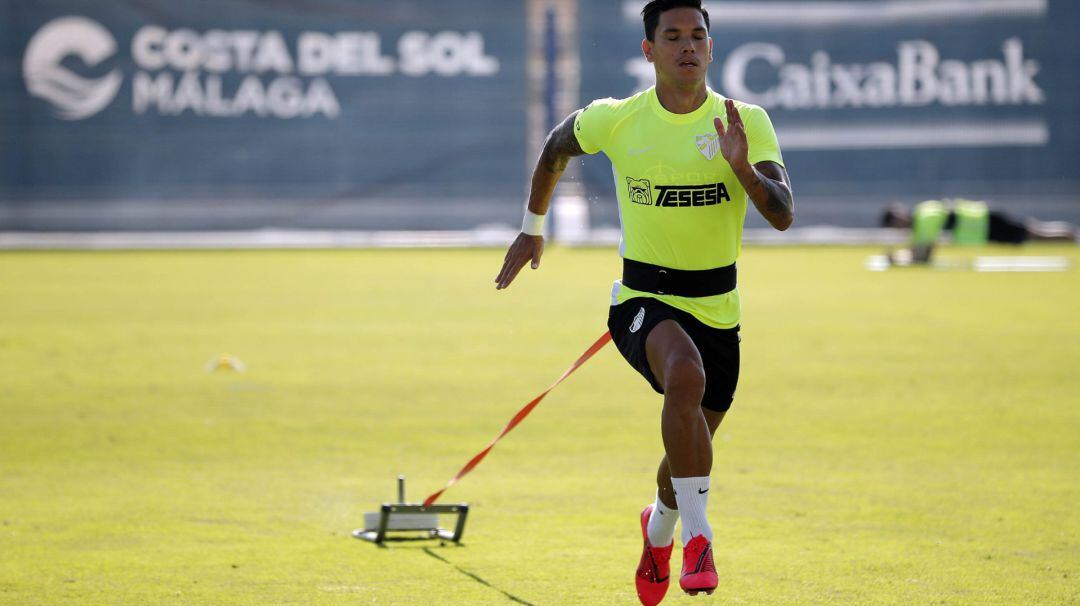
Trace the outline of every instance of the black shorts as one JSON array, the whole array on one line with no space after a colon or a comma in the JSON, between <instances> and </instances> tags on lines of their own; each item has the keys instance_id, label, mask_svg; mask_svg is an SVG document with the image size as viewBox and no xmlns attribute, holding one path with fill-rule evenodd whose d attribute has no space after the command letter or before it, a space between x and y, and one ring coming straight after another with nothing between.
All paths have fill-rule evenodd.
<instances>
[{"instance_id":1,"label":"black shorts","mask_svg":"<svg viewBox=\"0 0 1080 606\"><path fill-rule=\"evenodd\" d=\"M739 328L721 329L711 327L699 321L692 315L651 298L642 297L630 299L610 308L608 326L614 342L622 355L649 383L657 393L663 394L663 388L658 383L648 364L645 345L648 334L661 321L670 319L676 321L690 337L698 349L704 365L706 384L702 405L706 409L719 412L727 411L732 404L738 381L740 360L740 344Z\"/></svg>"},{"instance_id":2,"label":"black shorts","mask_svg":"<svg viewBox=\"0 0 1080 606\"><path fill-rule=\"evenodd\" d=\"M1015 244L1021 244L1025 242L1029 239L1030 235L1027 228L1023 223L1013 219L1003 213L990 210L988 220L989 225L988 238L989 242L997 242Z\"/></svg>"}]
</instances>

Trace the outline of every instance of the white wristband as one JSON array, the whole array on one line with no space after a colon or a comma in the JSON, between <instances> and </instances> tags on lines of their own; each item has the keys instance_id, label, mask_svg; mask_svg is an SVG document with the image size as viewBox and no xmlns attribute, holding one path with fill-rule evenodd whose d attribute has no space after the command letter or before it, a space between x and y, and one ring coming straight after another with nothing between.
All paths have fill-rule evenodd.
<instances>
[{"instance_id":1,"label":"white wristband","mask_svg":"<svg viewBox=\"0 0 1080 606\"><path fill-rule=\"evenodd\" d=\"M526 235L535 236L543 236L543 228L546 215L541 215L535 214L526 209L521 231Z\"/></svg>"}]
</instances>

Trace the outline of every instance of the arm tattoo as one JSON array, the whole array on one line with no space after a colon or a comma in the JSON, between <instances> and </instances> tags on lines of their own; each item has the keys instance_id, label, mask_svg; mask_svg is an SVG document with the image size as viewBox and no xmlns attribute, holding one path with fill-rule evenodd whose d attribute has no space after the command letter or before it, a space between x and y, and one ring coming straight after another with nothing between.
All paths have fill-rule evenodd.
<instances>
[{"instance_id":1,"label":"arm tattoo","mask_svg":"<svg viewBox=\"0 0 1080 606\"><path fill-rule=\"evenodd\" d=\"M580 109L570 115L560 124L553 129L546 139L539 163L552 173L560 174L564 171L571 157L579 156L584 154L574 132L575 119L580 112Z\"/></svg>"},{"instance_id":2,"label":"arm tattoo","mask_svg":"<svg viewBox=\"0 0 1080 606\"><path fill-rule=\"evenodd\" d=\"M579 112L574 112L549 133L532 175L528 206L530 212L537 214L546 214L553 192L571 157L578 156L584 153L578 142L574 131L576 118Z\"/></svg>"},{"instance_id":3,"label":"arm tattoo","mask_svg":"<svg viewBox=\"0 0 1080 606\"><path fill-rule=\"evenodd\" d=\"M786 182L786 176L782 168L773 164L765 165L760 164L755 166L758 187L752 187L754 191L750 192L751 198L761 214L777 229L784 230L791 224L794 218L794 199L790 187Z\"/></svg>"},{"instance_id":4,"label":"arm tattoo","mask_svg":"<svg viewBox=\"0 0 1080 606\"><path fill-rule=\"evenodd\" d=\"M790 213L792 210L792 202L790 193L784 185L765 176L762 182L767 192L768 201L765 208L771 213L782 214Z\"/></svg>"}]
</instances>

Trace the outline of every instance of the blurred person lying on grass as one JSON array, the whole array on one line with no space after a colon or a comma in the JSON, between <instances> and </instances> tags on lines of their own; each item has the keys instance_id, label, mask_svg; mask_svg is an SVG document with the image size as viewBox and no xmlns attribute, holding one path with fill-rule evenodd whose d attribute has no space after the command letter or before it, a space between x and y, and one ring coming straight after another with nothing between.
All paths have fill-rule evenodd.
<instances>
[{"instance_id":1,"label":"blurred person lying on grass","mask_svg":"<svg viewBox=\"0 0 1080 606\"><path fill-rule=\"evenodd\" d=\"M1077 240L1078 231L1076 226L1060 221L1042 221L1030 218L1020 220L1000 211L990 209L985 202L960 199L946 200L931 200L919 203L911 210L903 204L898 203L889 206L882 216L881 225L888 228L911 229L911 247L889 254L890 260L895 264L928 263L932 256L934 248L945 232L951 232L953 242L959 245L978 246L990 243L1021 244L1034 240L1042 241L1073 242Z\"/></svg>"}]
</instances>

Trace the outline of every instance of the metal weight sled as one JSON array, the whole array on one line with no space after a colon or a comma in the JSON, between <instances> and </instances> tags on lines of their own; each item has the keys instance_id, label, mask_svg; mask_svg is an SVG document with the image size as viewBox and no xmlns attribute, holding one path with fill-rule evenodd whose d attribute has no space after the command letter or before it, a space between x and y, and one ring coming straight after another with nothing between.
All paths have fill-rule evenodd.
<instances>
[{"instance_id":1,"label":"metal weight sled","mask_svg":"<svg viewBox=\"0 0 1080 606\"><path fill-rule=\"evenodd\" d=\"M387 540L405 540L410 537L388 537L389 532L423 532L428 534L427 538L447 540L460 544L469 508L468 504L436 504L428 506L405 502L404 476L398 476L398 503L383 503L379 511L364 513L365 528L356 530L352 533L354 537L379 544ZM457 520L453 531L439 527L438 514L457 514Z\"/></svg>"}]
</instances>

